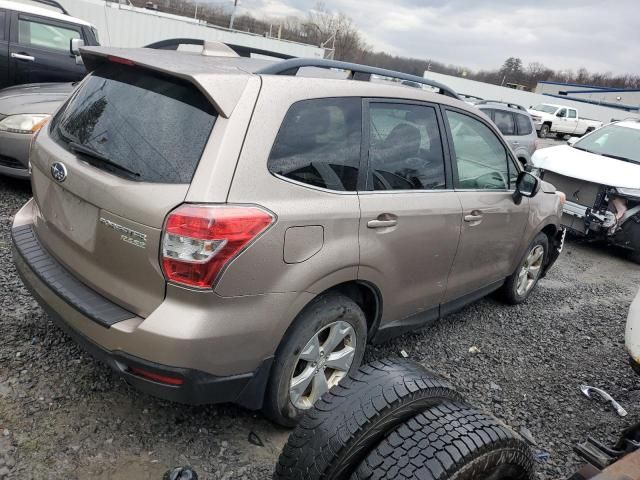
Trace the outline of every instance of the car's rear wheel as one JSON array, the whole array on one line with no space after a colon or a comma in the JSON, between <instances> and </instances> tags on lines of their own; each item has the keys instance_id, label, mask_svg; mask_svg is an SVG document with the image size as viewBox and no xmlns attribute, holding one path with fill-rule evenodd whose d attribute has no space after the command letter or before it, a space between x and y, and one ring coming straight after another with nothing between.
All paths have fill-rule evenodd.
<instances>
[{"instance_id":1,"label":"car's rear wheel","mask_svg":"<svg viewBox=\"0 0 640 480\"><path fill-rule=\"evenodd\" d=\"M318 298L303 310L298 316L277 352L265 398L264 411L266 415L278 424L289 427L295 426L305 411L312 407L321 396L341 381L344 377L358 369L363 357L367 339L367 329L366 318L360 307L348 297L336 294L328 294Z\"/></svg>"},{"instance_id":2,"label":"car's rear wheel","mask_svg":"<svg viewBox=\"0 0 640 480\"><path fill-rule=\"evenodd\" d=\"M540 138L546 138L550 130L550 126L547 124L543 124L540 129L538 134Z\"/></svg>"},{"instance_id":3,"label":"car's rear wheel","mask_svg":"<svg viewBox=\"0 0 640 480\"><path fill-rule=\"evenodd\" d=\"M519 304L526 300L533 290L541 276L547 261L549 250L549 239L544 233L540 233L535 238L529 247L515 272L507 278L501 290L502 297L507 303L514 304Z\"/></svg>"}]
</instances>

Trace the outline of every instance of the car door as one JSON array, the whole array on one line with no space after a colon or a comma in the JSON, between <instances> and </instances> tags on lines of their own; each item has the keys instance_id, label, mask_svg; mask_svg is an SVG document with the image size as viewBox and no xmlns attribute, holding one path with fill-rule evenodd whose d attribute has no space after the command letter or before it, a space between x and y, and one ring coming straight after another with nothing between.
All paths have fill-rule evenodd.
<instances>
[{"instance_id":1,"label":"car door","mask_svg":"<svg viewBox=\"0 0 640 480\"><path fill-rule=\"evenodd\" d=\"M504 278L511 274L525 227L529 209L528 198L516 205L513 199L516 178L520 170L508 149L501 140L498 133L484 120L468 112L446 107L445 114L447 131L449 138L452 161L454 186L462 208L463 219L459 247L449 279L443 309L444 313L497 287Z\"/></svg>"},{"instance_id":2,"label":"car door","mask_svg":"<svg viewBox=\"0 0 640 480\"><path fill-rule=\"evenodd\" d=\"M451 171L448 165L448 146L443 140L443 126L441 114L436 105L395 100L366 100L363 108L365 129L363 154L366 164L366 180L360 182L359 194L361 213L359 234L360 250L359 278L377 286L381 293L383 301L382 329L389 321L406 319L415 325L437 317L446 288L447 279L457 248L461 225L461 208L459 199L452 187Z\"/></svg>"},{"instance_id":3,"label":"car door","mask_svg":"<svg viewBox=\"0 0 640 480\"><path fill-rule=\"evenodd\" d=\"M568 110L567 108L567 120L566 124L567 124L568 133L572 134L575 133L578 127L578 118L577 111L578 110L569 108Z\"/></svg>"},{"instance_id":4,"label":"car door","mask_svg":"<svg viewBox=\"0 0 640 480\"><path fill-rule=\"evenodd\" d=\"M561 108L556 114L556 119L553 123L553 131L560 133L569 133L570 128L568 125L567 112L567 108Z\"/></svg>"},{"instance_id":5,"label":"car door","mask_svg":"<svg viewBox=\"0 0 640 480\"><path fill-rule=\"evenodd\" d=\"M9 52L13 83L18 84L44 82L66 82L80 80L86 73L84 65L78 64L76 58L70 51L70 41L74 38L84 39L80 26L66 22L54 20L29 14L14 12L11 21L11 26Z\"/></svg>"},{"instance_id":6,"label":"car door","mask_svg":"<svg viewBox=\"0 0 640 480\"><path fill-rule=\"evenodd\" d=\"M9 28L8 27L8 16L6 11L0 8L0 88L3 88L9 85L9 68L8 35Z\"/></svg>"}]
</instances>

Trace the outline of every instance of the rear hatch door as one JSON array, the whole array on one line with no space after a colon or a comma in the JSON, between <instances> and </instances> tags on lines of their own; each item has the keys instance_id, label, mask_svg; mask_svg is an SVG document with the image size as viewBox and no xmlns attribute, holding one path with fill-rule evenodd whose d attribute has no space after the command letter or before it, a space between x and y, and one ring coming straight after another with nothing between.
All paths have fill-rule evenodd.
<instances>
[{"instance_id":1,"label":"rear hatch door","mask_svg":"<svg viewBox=\"0 0 640 480\"><path fill-rule=\"evenodd\" d=\"M80 280L114 302L145 318L161 303L165 293L165 281L159 264L159 250L163 223L168 213L185 199L192 178L217 117L211 102L192 84L173 77L129 65L107 62L88 77L37 138L31 151L33 193L37 206L35 226L37 236L46 249Z\"/></svg>"}]
</instances>

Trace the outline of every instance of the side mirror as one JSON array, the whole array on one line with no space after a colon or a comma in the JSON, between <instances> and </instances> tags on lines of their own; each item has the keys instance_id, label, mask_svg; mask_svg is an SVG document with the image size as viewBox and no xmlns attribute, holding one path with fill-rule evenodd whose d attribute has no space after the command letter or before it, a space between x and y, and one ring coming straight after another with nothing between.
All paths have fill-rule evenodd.
<instances>
[{"instance_id":1,"label":"side mirror","mask_svg":"<svg viewBox=\"0 0 640 480\"><path fill-rule=\"evenodd\" d=\"M70 52L73 56L77 56L76 57L80 55L80 48L84 47L85 45L84 40L77 38L72 38L70 41Z\"/></svg>"},{"instance_id":2,"label":"side mirror","mask_svg":"<svg viewBox=\"0 0 640 480\"><path fill-rule=\"evenodd\" d=\"M518 205L521 203L523 197L534 197L539 191L541 186L539 178L527 172L520 172L516 182L516 188L513 197L514 203Z\"/></svg>"},{"instance_id":3,"label":"side mirror","mask_svg":"<svg viewBox=\"0 0 640 480\"><path fill-rule=\"evenodd\" d=\"M569 146L573 146L579 139L579 137L570 137L567 141L567 143Z\"/></svg>"}]
</instances>

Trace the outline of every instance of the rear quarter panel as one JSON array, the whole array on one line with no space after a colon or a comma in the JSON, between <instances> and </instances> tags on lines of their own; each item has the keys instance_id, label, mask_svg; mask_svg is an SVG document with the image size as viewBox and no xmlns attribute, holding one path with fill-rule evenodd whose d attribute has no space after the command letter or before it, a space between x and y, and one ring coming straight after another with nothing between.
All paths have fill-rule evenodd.
<instances>
[{"instance_id":1,"label":"rear quarter panel","mask_svg":"<svg viewBox=\"0 0 640 480\"><path fill-rule=\"evenodd\" d=\"M228 203L259 204L274 213L276 220L272 227L228 266L214 290L221 296L230 296L290 292L309 292L318 293L337 284L357 278L359 257L358 236L358 225L360 213L358 196L353 192L334 192L313 187L275 176L268 171L267 162L273 144L285 115L293 103L310 98L350 96L360 96L360 91L348 84L360 82L344 82L345 87L327 94L326 79L264 76L262 87L234 176L228 198ZM285 237L289 228L312 227L308 232L315 232L309 243L321 243L321 248L301 257L298 263L286 263L284 259ZM316 238L318 230L322 232L322 239Z\"/></svg>"}]
</instances>

